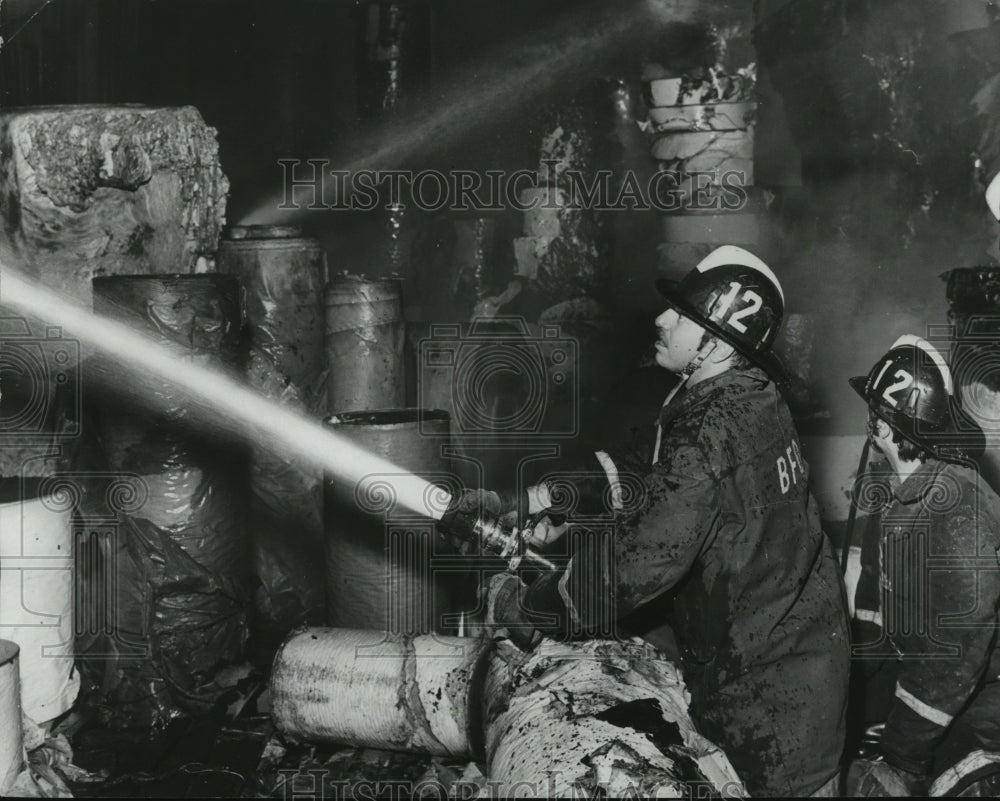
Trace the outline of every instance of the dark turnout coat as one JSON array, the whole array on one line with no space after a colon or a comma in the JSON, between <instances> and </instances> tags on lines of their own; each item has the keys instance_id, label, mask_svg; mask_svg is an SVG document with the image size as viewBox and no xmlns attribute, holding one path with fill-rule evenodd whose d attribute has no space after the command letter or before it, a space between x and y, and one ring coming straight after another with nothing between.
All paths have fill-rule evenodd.
<instances>
[{"instance_id":1,"label":"dark turnout coat","mask_svg":"<svg viewBox=\"0 0 1000 801\"><path fill-rule=\"evenodd\" d=\"M615 535L613 568L605 567L619 618L647 608L662 609L679 645L685 678L692 696L690 714L702 733L723 748L752 795L799 795L812 793L837 773L843 745L849 665L849 646L844 595L836 561L808 489L808 472L787 405L762 370L729 371L692 387L661 411L662 441L658 462L643 469L645 497L635 512L620 515ZM562 579L563 598L577 615L586 616L583 582ZM588 570L575 555L568 571Z\"/></svg>"},{"instance_id":2,"label":"dark turnout coat","mask_svg":"<svg viewBox=\"0 0 1000 801\"><path fill-rule=\"evenodd\" d=\"M902 482L873 471L866 480L882 484L866 491L867 496L887 499L862 549L865 569L857 593L857 617L872 626L856 644L858 655L887 653L901 657L881 746L888 760L910 771L937 775L975 751L1000 751L1000 647L998 643L1000 595L1000 500L972 468L930 459ZM943 777L946 784L954 784L959 777Z\"/></svg>"}]
</instances>

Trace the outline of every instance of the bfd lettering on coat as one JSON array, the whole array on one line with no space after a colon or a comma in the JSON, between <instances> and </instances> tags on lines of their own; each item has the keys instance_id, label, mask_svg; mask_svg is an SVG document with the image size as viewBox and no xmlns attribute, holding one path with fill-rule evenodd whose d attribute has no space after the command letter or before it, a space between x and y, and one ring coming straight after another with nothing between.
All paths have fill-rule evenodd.
<instances>
[{"instance_id":1,"label":"bfd lettering on coat","mask_svg":"<svg viewBox=\"0 0 1000 801\"><path fill-rule=\"evenodd\" d=\"M797 440L793 440L786 449L784 455L778 457L776 461L778 476L782 494L787 494L792 487L797 485L800 477L804 476L804 464Z\"/></svg>"}]
</instances>

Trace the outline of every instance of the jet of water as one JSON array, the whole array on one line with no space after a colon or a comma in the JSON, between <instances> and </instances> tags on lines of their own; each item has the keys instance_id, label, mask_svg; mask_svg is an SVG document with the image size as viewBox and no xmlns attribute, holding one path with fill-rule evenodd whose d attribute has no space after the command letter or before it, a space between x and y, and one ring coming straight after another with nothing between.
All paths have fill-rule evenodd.
<instances>
[{"instance_id":1,"label":"jet of water","mask_svg":"<svg viewBox=\"0 0 1000 801\"><path fill-rule=\"evenodd\" d=\"M0 301L6 307L61 328L83 345L100 351L123 371L116 379L150 404L157 404L156 383L167 383L190 399L195 416L257 445L293 455L358 493L369 493L369 501L387 499L387 492L395 497L395 506L439 520L451 497L447 491L364 449L304 415L274 403L233 378L207 368L155 342L127 325L96 315L31 280L12 267L7 263L0 265Z\"/></svg>"},{"instance_id":2,"label":"jet of water","mask_svg":"<svg viewBox=\"0 0 1000 801\"><path fill-rule=\"evenodd\" d=\"M600 69L600 65L624 52L634 54L665 24L692 21L708 7L732 0L602 0L581 4L549 26L503 46L462 69L460 74L439 82L433 91L408 103L404 111L359 134L357 146L329 154L330 169L351 173L364 169L376 170L399 169L415 158L463 141L475 130L506 125L517 110L543 96L577 85L580 80ZM240 224L260 224L290 222L308 212L309 200L303 200L298 210L280 210L287 196L283 189L264 199Z\"/></svg>"}]
</instances>

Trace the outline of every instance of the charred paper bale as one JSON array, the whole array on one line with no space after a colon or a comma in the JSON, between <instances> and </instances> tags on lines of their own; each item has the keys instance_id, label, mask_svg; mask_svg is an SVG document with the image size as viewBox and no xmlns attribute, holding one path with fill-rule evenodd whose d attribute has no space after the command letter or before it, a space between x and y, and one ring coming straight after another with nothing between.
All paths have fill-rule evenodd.
<instances>
[{"instance_id":1,"label":"charred paper bale","mask_svg":"<svg viewBox=\"0 0 1000 801\"><path fill-rule=\"evenodd\" d=\"M0 114L0 211L5 232L41 280L89 306L91 299L90 280L94 275L192 271L199 257L213 253L224 222L228 182L221 170L216 135L194 107L164 108L97 106L57 106L12 110Z\"/></svg>"}]
</instances>

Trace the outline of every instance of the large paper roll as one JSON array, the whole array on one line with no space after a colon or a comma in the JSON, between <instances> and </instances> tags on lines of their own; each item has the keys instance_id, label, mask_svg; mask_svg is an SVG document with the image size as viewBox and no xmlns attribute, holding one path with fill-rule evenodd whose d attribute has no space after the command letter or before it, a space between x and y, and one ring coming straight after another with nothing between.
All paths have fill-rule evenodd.
<instances>
[{"instance_id":1,"label":"large paper roll","mask_svg":"<svg viewBox=\"0 0 1000 801\"><path fill-rule=\"evenodd\" d=\"M71 507L57 491L45 492L45 481L9 479L0 482L0 636L19 644L22 703L24 712L39 724L61 715L71 707L78 693L80 680L74 668L73 596L74 574L71 520Z\"/></svg>"}]
</instances>

